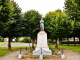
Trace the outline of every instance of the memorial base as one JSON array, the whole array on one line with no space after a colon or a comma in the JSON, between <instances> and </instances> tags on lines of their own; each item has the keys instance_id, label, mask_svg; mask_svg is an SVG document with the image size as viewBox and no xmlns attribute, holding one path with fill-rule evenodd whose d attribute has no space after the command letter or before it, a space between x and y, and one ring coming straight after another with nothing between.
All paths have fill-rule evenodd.
<instances>
[{"instance_id":1,"label":"memorial base","mask_svg":"<svg viewBox=\"0 0 80 60\"><path fill-rule=\"evenodd\" d=\"M40 58L38 59L43 59L43 55L52 55L52 51L49 49L47 41L47 33L44 31L40 31L37 35L37 45L34 51L33 50L33 55L40 55Z\"/></svg>"},{"instance_id":2,"label":"memorial base","mask_svg":"<svg viewBox=\"0 0 80 60\"><path fill-rule=\"evenodd\" d=\"M61 54L61 51L58 51L58 54Z\"/></svg>"},{"instance_id":3,"label":"memorial base","mask_svg":"<svg viewBox=\"0 0 80 60\"><path fill-rule=\"evenodd\" d=\"M22 54L18 54L20 55L17 57L21 59L22 58Z\"/></svg>"},{"instance_id":4,"label":"memorial base","mask_svg":"<svg viewBox=\"0 0 80 60\"><path fill-rule=\"evenodd\" d=\"M33 51L33 55L42 55L40 54L45 55L52 55L52 51L50 49L48 50L42 50L41 52L41 48L40 50L35 50Z\"/></svg>"},{"instance_id":5,"label":"memorial base","mask_svg":"<svg viewBox=\"0 0 80 60\"><path fill-rule=\"evenodd\" d=\"M39 59L43 59L43 55L41 55L40 54Z\"/></svg>"},{"instance_id":6,"label":"memorial base","mask_svg":"<svg viewBox=\"0 0 80 60\"><path fill-rule=\"evenodd\" d=\"M64 53L63 55L62 53L61 58L64 59L65 57Z\"/></svg>"}]
</instances>

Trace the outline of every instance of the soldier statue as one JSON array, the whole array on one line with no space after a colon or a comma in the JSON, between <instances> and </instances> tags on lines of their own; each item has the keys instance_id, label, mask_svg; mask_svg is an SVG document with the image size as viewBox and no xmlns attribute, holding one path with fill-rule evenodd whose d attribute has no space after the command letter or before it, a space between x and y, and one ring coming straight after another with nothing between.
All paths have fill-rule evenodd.
<instances>
[{"instance_id":1,"label":"soldier statue","mask_svg":"<svg viewBox=\"0 0 80 60\"><path fill-rule=\"evenodd\" d=\"M41 17L40 24L41 31L44 31L44 22L42 18Z\"/></svg>"}]
</instances>

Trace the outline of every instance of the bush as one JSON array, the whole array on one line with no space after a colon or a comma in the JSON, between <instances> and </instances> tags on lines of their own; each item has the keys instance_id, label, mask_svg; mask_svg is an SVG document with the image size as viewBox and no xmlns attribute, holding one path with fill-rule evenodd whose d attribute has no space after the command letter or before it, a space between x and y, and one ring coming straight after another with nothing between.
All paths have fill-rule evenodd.
<instances>
[{"instance_id":1,"label":"bush","mask_svg":"<svg viewBox=\"0 0 80 60\"><path fill-rule=\"evenodd\" d=\"M53 53L56 55L59 53L55 52Z\"/></svg>"},{"instance_id":2,"label":"bush","mask_svg":"<svg viewBox=\"0 0 80 60\"><path fill-rule=\"evenodd\" d=\"M52 44L52 39L48 39L48 44ZM53 40L54 42L55 45L55 40Z\"/></svg>"},{"instance_id":3,"label":"bush","mask_svg":"<svg viewBox=\"0 0 80 60\"><path fill-rule=\"evenodd\" d=\"M18 42L19 42L19 38L16 38L15 41Z\"/></svg>"},{"instance_id":4,"label":"bush","mask_svg":"<svg viewBox=\"0 0 80 60\"><path fill-rule=\"evenodd\" d=\"M48 43L52 43L52 40L50 39L48 39Z\"/></svg>"},{"instance_id":5,"label":"bush","mask_svg":"<svg viewBox=\"0 0 80 60\"><path fill-rule=\"evenodd\" d=\"M29 38L28 37L24 37L22 41L22 42L29 43ZM30 41L31 41L31 40L30 39Z\"/></svg>"},{"instance_id":6,"label":"bush","mask_svg":"<svg viewBox=\"0 0 80 60\"><path fill-rule=\"evenodd\" d=\"M55 52L55 50L52 50L52 52Z\"/></svg>"},{"instance_id":7,"label":"bush","mask_svg":"<svg viewBox=\"0 0 80 60\"><path fill-rule=\"evenodd\" d=\"M0 38L0 42L4 42L4 38Z\"/></svg>"}]
</instances>

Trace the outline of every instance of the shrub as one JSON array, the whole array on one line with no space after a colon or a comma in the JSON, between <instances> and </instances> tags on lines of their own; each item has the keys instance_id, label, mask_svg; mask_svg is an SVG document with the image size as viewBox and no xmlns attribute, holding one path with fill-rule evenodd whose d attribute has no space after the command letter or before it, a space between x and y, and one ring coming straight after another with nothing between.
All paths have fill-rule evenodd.
<instances>
[{"instance_id":1,"label":"shrub","mask_svg":"<svg viewBox=\"0 0 80 60\"><path fill-rule=\"evenodd\" d=\"M51 43L52 43L52 39L48 39L48 42ZM53 40L54 42L55 44L55 40Z\"/></svg>"},{"instance_id":2,"label":"shrub","mask_svg":"<svg viewBox=\"0 0 80 60\"><path fill-rule=\"evenodd\" d=\"M52 40L50 39L48 39L48 43L52 43Z\"/></svg>"},{"instance_id":3,"label":"shrub","mask_svg":"<svg viewBox=\"0 0 80 60\"><path fill-rule=\"evenodd\" d=\"M55 50L52 50L52 52L55 52Z\"/></svg>"},{"instance_id":4,"label":"shrub","mask_svg":"<svg viewBox=\"0 0 80 60\"><path fill-rule=\"evenodd\" d=\"M55 52L53 53L56 55L59 53Z\"/></svg>"},{"instance_id":5,"label":"shrub","mask_svg":"<svg viewBox=\"0 0 80 60\"><path fill-rule=\"evenodd\" d=\"M16 38L15 41L18 42L19 42L19 38Z\"/></svg>"},{"instance_id":6,"label":"shrub","mask_svg":"<svg viewBox=\"0 0 80 60\"><path fill-rule=\"evenodd\" d=\"M29 43L29 38L28 37L24 37L22 41L22 42ZM30 41L31 41L31 40L30 39Z\"/></svg>"},{"instance_id":7,"label":"shrub","mask_svg":"<svg viewBox=\"0 0 80 60\"><path fill-rule=\"evenodd\" d=\"M0 38L0 42L4 42L4 38Z\"/></svg>"}]
</instances>

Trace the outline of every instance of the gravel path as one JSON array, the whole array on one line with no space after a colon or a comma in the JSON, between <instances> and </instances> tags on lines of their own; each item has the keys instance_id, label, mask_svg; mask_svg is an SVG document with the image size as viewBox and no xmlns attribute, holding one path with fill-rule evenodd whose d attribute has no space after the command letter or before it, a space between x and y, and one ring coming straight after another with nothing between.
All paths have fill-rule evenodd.
<instances>
[{"instance_id":1,"label":"gravel path","mask_svg":"<svg viewBox=\"0 0 80 60\"><path fill-rule=\"evenodd\" d=\"M19 52L20 51L17 51L12 53L11 53L1 58L0 59L1 60L19 60L15 57L18 56Z\"/></svg>"},{"instance_id":2,"label":"gravel path","mask_svg":"<svg viewBox=\"0 0 80 60\"><path fill-rule=\"evenodd\" d=\"M65 50L64 53L66 57L64 60L80 60L80 54L67 50Z\"/></svg>"},{"instance_id":3,"label":"gravel path","mask_svg":"<svg viewBox=\"0 0 80 60\"><path fill-rule=\"evenodd\" d=\"M51 60L80 60L80 54L67 50L64 50L64 54L66 58L64 59L48 59ZM29 59L19 59L17 58L19 54L19 51L17 51L12 53L11 53L1 58L0 59L1 60L31 60ZM39 59L38 58L38 60L39 60ZM43 60L44 60L44 59L43 58Z\"/></svg>"}]
</instances>

